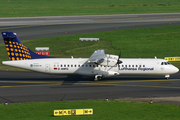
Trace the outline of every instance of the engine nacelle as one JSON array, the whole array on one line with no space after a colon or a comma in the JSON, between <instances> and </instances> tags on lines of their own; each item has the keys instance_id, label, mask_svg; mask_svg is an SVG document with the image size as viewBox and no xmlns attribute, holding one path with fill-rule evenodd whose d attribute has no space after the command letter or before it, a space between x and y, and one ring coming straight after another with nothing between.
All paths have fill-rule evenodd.
<instances>
[{"instance_id":1,"label":"engine nacelle","mask_svg":"<svg viewBox=\"0 0 180 120\"><path fill-rule=\"evenodd\" d=\"M106 66L115 67L117 62L117 59L109 58L107 59L106 59L100 64Z\"/></svg>"},{"instance_id":2,"label":"engine nacelle","mask_svg":"<svg viewBox=\"0 0 180 120\"><path fill-rule=\"evenodd\" d=\"M106 66L115 67L117 64L118 57L119 56L115 55L106 54L106 57L105 57L103 62L100 64Z\"/></svg>"},{"instance_id":3,"label":"engine nacelle","mask_svg":"<svg viewBox=\"0 0 180 120\"><path fill-rule=\"evenodd\" d=\"M120 74L117 72L112 71L108 71L108 74L105 74L103 75L107 77L108 76L115 76Z\"/></svg>"}]
</instances>

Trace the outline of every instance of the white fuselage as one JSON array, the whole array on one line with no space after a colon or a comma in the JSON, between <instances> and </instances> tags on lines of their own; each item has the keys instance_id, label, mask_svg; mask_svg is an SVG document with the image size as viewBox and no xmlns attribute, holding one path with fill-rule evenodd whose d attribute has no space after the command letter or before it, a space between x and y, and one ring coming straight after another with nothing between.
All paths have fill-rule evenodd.
<instances>
[{"instance_id":1,"label":"white fuselage","mask_svg":"<svg viewBox=\"0 0 180 120\"><path fill-rule=\"evenodd\" d=\"M85 76L90 76L101 75L104 77L119 75L168 75L173 74L179 71L179 69L174 66L170 64L165 64L167 61L163 59L136 59L131 58L127 59L126 58L122 58L120 59L124 62L118 66L118 65L112 67L112 66L103 65L91 64L88 63L88 58L47 58L49 59L46 58L42 59L32 59L28 60L10 61L3 61L2 63L6 65L12 66L29 70L34 71L45 73L54 74L66 74L68 75L73 74ZM164 63L164 64L161 63L165 62Z\"/></svg>"},{"instance_id":2,"label":"white fuselage","mask_svg":"<svg viewBox=\"0 0 180 120\"><path fill-rule=\"evenodd\" d=\"M167 61L162 59L139 59L135 58L129 59L121 58L121 54L118 55L120 56L114 55L106 54L106 51L102 49L94 51L94 52L90 57L90 58L52 58L48 56L40 55L38 55L22 44L16 33L10 32L2 32L2 34L6 48L9 58L10 61L3 61L2 64L12 66L29 70L39 72L53 74L64 74L68 75L73 74L85 76L94 76L94 80L99 80L103 77L113 76L118 75L165 75L166 78L169 78L169 75L175 73L179 71L179 69L172 65Z\"/></svg>"}]
</instances>

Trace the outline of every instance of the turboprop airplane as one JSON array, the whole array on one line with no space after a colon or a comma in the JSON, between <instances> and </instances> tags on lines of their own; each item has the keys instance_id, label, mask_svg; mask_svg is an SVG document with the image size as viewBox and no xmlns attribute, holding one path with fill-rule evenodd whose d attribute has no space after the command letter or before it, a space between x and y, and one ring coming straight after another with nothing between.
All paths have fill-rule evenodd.
<instances>
[{"instance_id":1,"label":"turboprop airplane","mask_svg":"<svg viewBox=\"0 0 180 120\"><path fill-rule=\"evenodd\" d=\"M171 74L177 73L180 70L174 66L167 61L163 59L157 59L156 57L153 59L148 58L144 59L140 58L121 58L119 54L119 56L115 55L106 54L105 50L97 50L88 58L55 58L47 56L39 55L35 53L21 43L16 33L10 32L2 32L2 34L8 55L9 55L9 60L11 61L3 61L2 64L34 71L39 72L51 74L81 75L84 76L93 76L95 81L98 80L102 79L104 77L114 76L121 75L162 75L166 77L164 78L169 78Z\"/></svg>"}]
</instances>

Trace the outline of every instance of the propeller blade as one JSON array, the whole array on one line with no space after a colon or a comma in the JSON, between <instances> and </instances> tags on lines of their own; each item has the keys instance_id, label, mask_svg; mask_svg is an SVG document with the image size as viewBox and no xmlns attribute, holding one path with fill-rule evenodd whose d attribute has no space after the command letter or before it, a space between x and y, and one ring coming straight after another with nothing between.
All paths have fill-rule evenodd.
<instances>
[{"instance_id":1,"label":"propeller blade","mask_svg":"<svg viewBox=\"0 0 180 120\"><path fill-rule=\"evenodd\" d=\"M119 58L121 57L121 51L120 49Z\"/></svg>"},{"instance_id":2,"label":"propeller blade","mask_svg":"<svg viewBox=\"0 0 180 120\"><path fill-rule=\"evenodd\" d=\"M120 60L121 56L121 51L120 51L116 65L117 63L119 68L119 64L121 64L123 62Z\"/></svg>"}]
</instances>

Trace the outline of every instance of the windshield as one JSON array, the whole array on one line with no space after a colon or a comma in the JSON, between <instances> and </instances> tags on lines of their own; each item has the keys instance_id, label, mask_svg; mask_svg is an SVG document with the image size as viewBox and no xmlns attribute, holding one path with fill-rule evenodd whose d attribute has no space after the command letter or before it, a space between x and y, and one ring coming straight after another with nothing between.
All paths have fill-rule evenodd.
<instances>
[{"instance_id":1,"label":"windshield","mask_svg":"<svg viewBox=\"0 0 180 120\"><path fill-rule=\"evenodd\" d=\"M170 63L168 62L161 62L161 65L170 65Z\"/></svg>"}]
</instances>

